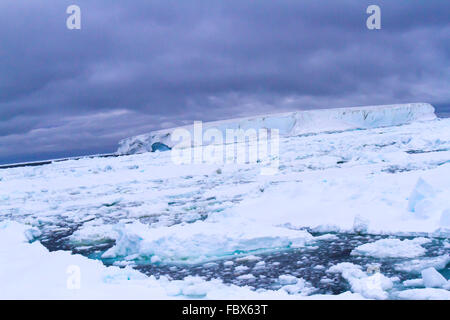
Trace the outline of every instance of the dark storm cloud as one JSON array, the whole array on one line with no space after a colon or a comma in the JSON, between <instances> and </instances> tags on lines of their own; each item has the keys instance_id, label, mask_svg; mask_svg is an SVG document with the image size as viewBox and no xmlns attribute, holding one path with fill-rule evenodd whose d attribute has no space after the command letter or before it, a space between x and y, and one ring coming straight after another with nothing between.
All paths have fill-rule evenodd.
<instances>
[{"instance_id":1,"label":"dark storm cloud","mask_svg":"<svg viewBox=\"0 0 450 320\"><path fill-rule=\"evenodd\" d=\"M296 109L423 101L446 107L450 101L449 87L450 71L450 24L448 16L450 5L449 1L350 1L214 0L114 1L101 0L91 1L8 0L0 2L0 158L3 162L59 156L113 151L119 139L151 130L185 123L195 120L207 120ZM369 4L378 4L382 11L382 30L371 31L366 28L366 9ZM68 30L65 25L67 7L72 4L80 5L82 12L82 30Z\"/></svg>"}]
</instances>

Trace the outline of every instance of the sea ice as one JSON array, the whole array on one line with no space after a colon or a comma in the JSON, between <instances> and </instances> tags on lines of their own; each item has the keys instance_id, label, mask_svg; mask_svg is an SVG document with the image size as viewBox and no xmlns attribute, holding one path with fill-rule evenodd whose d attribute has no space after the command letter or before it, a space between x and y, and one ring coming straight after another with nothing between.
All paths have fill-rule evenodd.
<instances>
[{"instance_id":1,"label":"sea ice","mask_svg":"<svg viewBox=\"0 0 450 320\"><path fill-rule=\"evenodd\" d=\"M331 267L327 272L334 273L340 273L344 279L348 281L353 293L359 293L366 298L371 299L387 299L389 296L388 290L392 289L393 285L392 280L378 272L372 275L369 275L361 270L361 267L352 263L344 262Z\"/></svg>"},{"instance_id":2,"label":"sea ice","mask_svg":"<svg viewBox=\"0 0 450 320\"><path fill-rule=\"evenodd\" d=\"M429 288L425 288L423 289L410 289L402 291L397 293L398 298L402 299L419 300L450 300L450 291L442 289Z\"/></svg>"},{"instance_id":3,"label":"sea ice","mask_svg":"<svg viewBox=\"0 0 450 320\"><path fill-rule=\"evenodd\" d=\"M243 274L245 275L240 275L236 278L239 280L254 280L255 278L256 277L252 274Z\"/></svg>"},{"instance_id":4,"label":"sea ice","mask_svg":"<svg viewBox=\"0 0 450 320\"><path fill-rule=\"evenodd\" d=\"M413 273L421 273L422 270L432 267L438 270L444 269L450 261L450 257L449 253L444 255L435 257L425 257L418 259L414 259L407 262L399 263L393 266L396 270L401 271Z\"/></svg>"},{"instance_id":5,"label":"sea ice","mask_svg":"<svg viewBox=\"0 0 450 320\"><path fill-rule=\"evenodd\" d=\"M294 276L290 275L281 275L280 277L279 275L279 280L280 284L285 285L296 284L298 282L298 278Z\"/></svg>"},{"instance_id":6,"label":"sea ice","mask_svg":"<svg viewBox=\"0 0 450 320\"><path fill-rule=\"evenodd\" d=\"M241 228L239 224L235 224L230 218L226 223L199 221L189 224L169 227L151 228L139 222L128 224L119 224L116 228L119 234L115 245L103 254L103 258L119 258L133 254L137 254L144 259L157 255L163 262L190 263L195 263L235 256L246 252L265 251L297 247L301 247L315 240L308 232L301 230L290 230L285 228L260 225L249 225L245 228ZM241 223L244 221L236 220Z\"/></svg>"},{"instance_id":7,"label":"sea ice","mask_svg":"<svg viewBox=\"0 0 450 320\"><path fill-rule=\"evenodd\" d=\"M424 285L423 279L409 279L411 280L407 280L403 281L403 285L407 287L423 287Z\"/></svg>"},{"instance_id":8,"label":"sea ice","mask_svg":"<svg viewBox=\"0 0 450 320\"><path fill-rule=\"evenodd\" d=\"M286 278L282 279L284 280L280 279L280 284L284 285L279 289L279 291L283 291L288 293L292 295L293 294L308 295L314 292L315 288L312 287L310 283L306 282L305 280L301 278L289 279L289 281L288 282Z\"/></svg>"},{"instance_id":9,"label":"sea ice","mask_svg":"<svg viewBox=\"0 0 450 320\"><path fill-rule=\"evenodd\" d=\"M365 218L360 215L357 215L354 219L353 228L354 232L359 233L367 233L370 222L369 219Z\"/></svg>"},{"instance_id":10,"label":"sea ice","mask_svg":"<svg viewBox=\"0 0 450 320\"><path fill-rule=\"evenodd\" d=\"M378 258L394 258L398 257L403 258L410 258L417 257L423 255L427 251L420 245L427 243L431 241L430 239L422 238L416 238L411 240L389 239L382 239L371 243L367 243L357 247L352 251L351 255L361 255L370 256Z\"/></svg>"},{"instance_id":11,"label":"sea ice","mask_svg":"<svg viewBox=\"0 0 450 320\"><path fill-rule=\"evenodd\" d=\"M335 234L314 238L305 229L321 232L358 232L374 234L440 237L449 237L448 217L450 186L446 177L450 177L450 119L435 119L432 107L426 104L414 104L405 106L347 109L292 113L219 123L222 129L231 123L242 123L244 127L273 125L281 128L278 175L262 176L259 164L179 165L172 162L170 152L147 153L107 158L89 158L51 163L44 166L2 169L0 188L0 221L12 219L26 226L24 242L15 243L13 227L0 228L0 234L12 233L0 241L0 276L6 274L0 295L18 296L25 291L29 297L100 297L103 289L105 297L166 297L169 291L176 297L186 297L183 292L206 293L206 298L251 297L290 297L286 291L269 291L261 295L247 288L229 286L215 281L178 282L144 277L130 268L106 268L99 262L60 251L49 253L37 240L50 242L61 249L75 246L77 250L86 252L116 243L103 257L112 259L114 264L127 265L141 259L147 263L192 263L259 255L263 252L305 247L318 250L318 241L337 241ZM357 248L360 254L382 257L420 257L424 251L421 241L389 239ZM445 250L437 257L422 257L395 265L396 270L418 273L429 267L444 269L450 258ZM93 283L83 285L80 294L64 292L67 264L80 264L84 279ZM360 271L359 277L350 278L354 288L368 297L385 298L386 290L369 291L370 283L385 281ZM141 138L141 143L124 145L126 153L150 151L152 144L163 136L158 134ZM337 297L361 298L361 294L346 294ZM104 278L117 285L104 287ZM41 263L49 272L34 267ZM55 291L42 293L47 285ZM267 269L278 266L268 261ZM121 286L136 289L120 291ZM441 292L434 289L420 294ZM450 245L445 240L443 250ZM251 265L253 261L241 262Z\"/></svg>"},{"instance_id":12,"label":"sea ice","mask_svg":"<svg viewBox=\"0 0 450 320\"><path fill-rule=\"evenodd\" d=\"M424 285L428 288L443 288L448 286L448 282L435 268L431 267L426 269L425 269L421 272Z\"/></svg>"}]
</instances>

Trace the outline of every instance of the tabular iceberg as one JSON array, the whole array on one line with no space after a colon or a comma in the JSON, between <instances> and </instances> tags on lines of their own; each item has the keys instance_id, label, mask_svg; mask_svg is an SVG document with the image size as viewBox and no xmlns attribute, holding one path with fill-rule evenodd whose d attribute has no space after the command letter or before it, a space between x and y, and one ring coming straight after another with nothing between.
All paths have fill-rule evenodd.
<instances>
[{"instance_id":1,"label":"tabular iceberg","mask_svg":"<svg viewBox=\"0 0 450 320\"><path fill-rule=\"evenodd\" d=\"M256 129L278 129L281 136L292 136L306 134L357 129L364 129L407 124L416 121L426 121L436 119L434 107L427 103L410 103L404 104L357 107L298 111L218 121L202 123L203 131L214 128L222 132L224 136L227 129ZM134 154L159 150L164 151L174 146L178 142L172 140L172 134L176 127L152 132L124 139L119 142L118 154ZM190 132L193 138L193 125L180 127ZM195 146L192 140L191 146ZM203 144L208 144L204 140Z\"/></svg>"}]
</instances>

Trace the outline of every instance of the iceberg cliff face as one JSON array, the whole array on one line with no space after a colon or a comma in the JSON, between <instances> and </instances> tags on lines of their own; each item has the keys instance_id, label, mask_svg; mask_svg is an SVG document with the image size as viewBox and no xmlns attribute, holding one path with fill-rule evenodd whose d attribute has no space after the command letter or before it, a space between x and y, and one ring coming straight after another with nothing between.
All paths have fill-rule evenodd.
<instances>
[{"instance_id":1,"label":"iceberg cliff face","mask_svg":"<svg viewBox=\"0 0 450 320\"><path fill-rule=\"evenodd\" d=\"M245 130L252 129L278 129L281 136L290 136L306 134L357 129L363 129L392 126L407 124L412 122L434 120L436 117L434 107L427 103L412 103L405 104L327 109L299 111L250 117L202 123L202 130L215 129L219 130L224 136L227 129L241 129ZM167 150L177 144L178 140L172 140L172 134L176 128L171 128L152 132L137 136L124 139L119 142L118 154L133 154L159 150ZM194 125L180 127L186 130L194 137Z\"/></svg>"}]
</instances>

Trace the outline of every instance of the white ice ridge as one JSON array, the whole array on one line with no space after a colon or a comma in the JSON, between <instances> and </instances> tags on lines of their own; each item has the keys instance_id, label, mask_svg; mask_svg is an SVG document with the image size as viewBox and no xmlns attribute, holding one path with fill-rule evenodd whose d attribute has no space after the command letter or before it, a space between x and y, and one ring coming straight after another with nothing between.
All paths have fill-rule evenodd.
<instances>
[{"instance_id":1,"label":"white ice ridge","mask_svg":"<svg viewBox=\"0 0 450 320\"><path fill-rule=\"evenodd\" d=\"M272 114L203 123L202 130L215 129L219 130L224 136L227 129L257 130L262 129L272 130L276 128L281 136L292 136L306 134L357 129L363 129L383 127L402 125L418 121L426 121L436 119L434 107L427 103L410 103L404 104L340 108L297 111L285 113ZM118 154L133 154L154 151L159 144L171 148L179 142L172 140L172 134L176 128L155 131L124 139L119 142ZM194 125L179 127L185 129L191 133L192 141L194 136ZM202 141L203 146L212 142ZM190 145L194 145L193 140Z\"/></svg>"}]
</instances>

